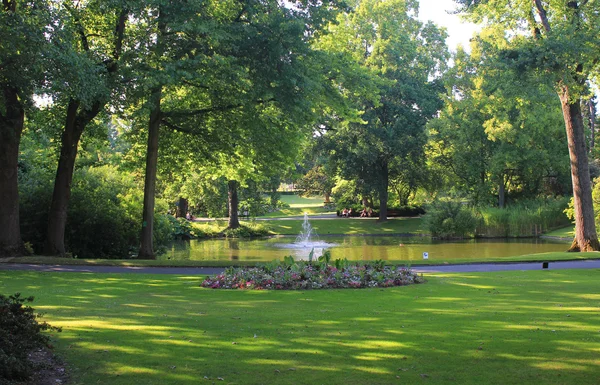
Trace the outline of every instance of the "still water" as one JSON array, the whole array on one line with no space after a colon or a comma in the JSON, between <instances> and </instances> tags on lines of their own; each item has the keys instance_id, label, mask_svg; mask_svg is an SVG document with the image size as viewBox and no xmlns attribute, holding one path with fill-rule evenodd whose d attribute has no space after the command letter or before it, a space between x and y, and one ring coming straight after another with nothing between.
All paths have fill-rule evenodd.
<instances>
[{"instance_id":1,"label":"still water","mask_svg":"<svg viewBox=\"0 0 600 385\"><path fill-rule=\"evenodd\" d=\"M519 255L566 250L570 244L543 239L486 239L455 241L438 241L425 237L363 236L347 236L343 237L323 237L318 241L305 244L298 244L295 237L275 237L264 239L221 239L182 241L174 242L166 253L159 259L186 260L236 260L269 261L291 255L298 259L306 259L313 248L315 256L321 255L324 249L329 249L333 259L366 260L422 260L424 251L428 253L429 260L446 260L460 258L470 258L474 259L515 256Z\"/></svg>"}]
</instances>

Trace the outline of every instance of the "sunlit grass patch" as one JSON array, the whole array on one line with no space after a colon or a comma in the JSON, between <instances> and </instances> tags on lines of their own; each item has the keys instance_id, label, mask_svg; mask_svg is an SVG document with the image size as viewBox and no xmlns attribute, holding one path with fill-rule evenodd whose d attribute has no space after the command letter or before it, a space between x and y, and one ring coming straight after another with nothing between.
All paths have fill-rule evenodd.
<instances>
[{"instance_id":1,"label":"sunlit grass patch","mask_svg":"<svg viewBox=\"0 0 600 385\"><path fill-rule=\"evenodd\" d=\"M108 383L113 384L197 384L206 381L239 384L382 384L430 382L444 384L589 384L600 377L600 304L597 291L599 270L561 271L560 270L428 275L426 284L382 289L310 291L216 291L198 287L202 278L128 274L115 275L2 272L0 276L0 292L34 295L48 322L63 327L63 332L53 337L57 353L68 362L74 384Z\"/></svg>"}]
</instances>

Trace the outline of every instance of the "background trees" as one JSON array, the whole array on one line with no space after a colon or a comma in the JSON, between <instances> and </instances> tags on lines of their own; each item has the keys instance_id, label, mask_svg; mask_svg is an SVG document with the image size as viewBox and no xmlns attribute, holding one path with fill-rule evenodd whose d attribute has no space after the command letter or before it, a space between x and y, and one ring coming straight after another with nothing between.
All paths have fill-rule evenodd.
<instances>
[{"instance_id":1,"label":"background trees","mask_svg":"<svg viewBox=\"0 0 600 385\"><path fill-rule=\"evenodd\" d=\"M434 116L441 105L438 94L441 90L440 84L435 80L443 70L448 56L444 42L445 34L432 24L423 25L414 17L418 6L417 2L399 1L360 1L353 13L341 15L337 24L330 26L331 34L324 37L321 43L326 49L350 54L358 63L370 72L374 83L378 84L377 97L364 96L356 101L364 112L361 117L362 122L338 125L329 135L330 155L335 161L342 177L360 181L366 190L377 191L380 204L380 221L387 218L388 191L391 178L399 185L409 174L406 170L423 162L423 147L425 143L425 123Z\"/></svg>"},{"instance_id":2,"label":"background trees","mask_svg":"<svg viewBox=\"0 0 600 385\"><path fill-rule=\"evenodd\" d=\"M292 168L303 178L298 185L307 193L339 196L339 203L369 206L379 204L380 219L385 219L388 206L431 201L433 196L457 193L473 204L506 206L520 200L564 193L568 178L564 126L566 120L575 182L575 212L579 214L577 246L594 249L594 237L584 214L585 201L585 156L594 157L596 114L590 88L598 69L598 5L586 1L551 4L536 1L505 9L505 2L457 1L473 18L489 20L489 26L476 37L470 54L460 51L450 58L444 43L445 32L432 24L417 21L417 0L305 1L291 3L269 0L178 2L168 0L67 2L56 4L4 1L0 18L0 63L0 255L13 255L23 251L21 236L39 253L45 243L48 254L129 255L152 258L158 245L168 239L177 221L171 216L179 200L179 216L185 215L185 206L212 216L230 215L230 227L238 227L238 199L254 209L268 191L276 199L277 182ZM120 229L114 240L104 229ZM142 225L141 236L131 229Z\"/></svg>"},{"instance_id":3,"label":"background trees","mask_svg":"<svg viewBox=\"0 0 600 385\"><path fill-rule=\"evenodd\" d=\"M498 26L511 33L512 37L507 46L498 47L500 54L516 76L528 75L551 81L560 100L567 136L571 164L576 230L572 250L599 250L600 246L595 227L586 143L581 107L581 99L587 92L587 83L600 66L597 49L599 43L600 9L597 3L588 1L544 2L537 0L512 4L503 1L485 2L470 0L457 0L464 10L475 20Z\"/></svg>"}]
</instances>

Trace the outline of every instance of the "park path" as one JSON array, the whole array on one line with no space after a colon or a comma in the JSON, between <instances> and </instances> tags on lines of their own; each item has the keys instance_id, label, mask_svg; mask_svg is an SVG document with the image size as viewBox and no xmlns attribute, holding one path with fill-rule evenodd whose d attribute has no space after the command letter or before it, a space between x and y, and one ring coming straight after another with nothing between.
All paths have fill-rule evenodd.
<instances>
[{"instance_id":1,"label":"park path","mask_svg":"<svg viewBox=\"0 0 600 385\"><path fill-rule=\"evenodd\" d=\"M137 267L103 266L59 265L22 264L14 263L0 263L0 271L5 270L20 270L46 272L77 272L100 273L132 273L155 274L196 275L202 276L205 275L220 274L225 268L191 267ZM412 266L411 269L419 273L456 273L477 272L543 270L542 262L527 262L525 263L492 263L449 265L421 266ZM584 260L582 261L563 261L549 262L547 270L568 269L600 269L600 260Z\"/></svg>"}]
</instances>

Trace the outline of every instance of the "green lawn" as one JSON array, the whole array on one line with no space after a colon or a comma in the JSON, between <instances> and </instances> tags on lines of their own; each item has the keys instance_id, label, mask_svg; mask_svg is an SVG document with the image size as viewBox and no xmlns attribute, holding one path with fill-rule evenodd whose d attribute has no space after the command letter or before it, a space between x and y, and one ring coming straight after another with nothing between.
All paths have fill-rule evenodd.
<instances>
[{"instance_id":1,"label":"green lawn","mask_svg":"<svg viewBox=\"0 0 600 385\"><path fill-rule=\"evenodd\" d=\"M296 195L281 195L280 200L284 203L290 205L291 208L299 208L318 207L322 207L324 204L324 197L303 197Z\"/></svg>"},{"instance_id":2,"label":"green lawn","mask_svg":"<svg viewBox=\"0 0 600 385\"><path fill-rule=\"evenodd\" d=\"M71 372L72 384L197 384L208 383L243 384L407 384L431 382L437 384L594 384L600 377L600 295L598 291L598 270L564 271L545 271L453 274L429 276L426 284L386 289L278 292L274 291L217 291L200 288L198 277L125 274L107 275L68 273L0 272L0 292L35 295L34 307L46 313L45 320L64 329L55 338L56 352L65 359Z\"/></svg>"},{"instance_id":3,"label":"green lawn","mask_svg":"<svg viewBox=\"0 0 600 385\"><path fill-rule=\"evenodd\" d=\"M544 234L546 236L558 237L563 238L573 238L574 236L574 226L570 226L563 228L552 231Z\"/></svg>"},{"instance_id":4,"label":"green lawn","mask_svg":"<svg viewBox=\"0 0 600 385\"><path fill-rule=\"evenodd\" d=\"M388 219L385 223L378 222L376 218L336 218L334 219L311 219L310 224L319 235L338 234L406 234L410 233L417 234L424 233L422 218L396 218ZM303 220L271 220L265 223L273 233L285 235L297 235L302 229Z\"/></svg>"}]
</instances>

